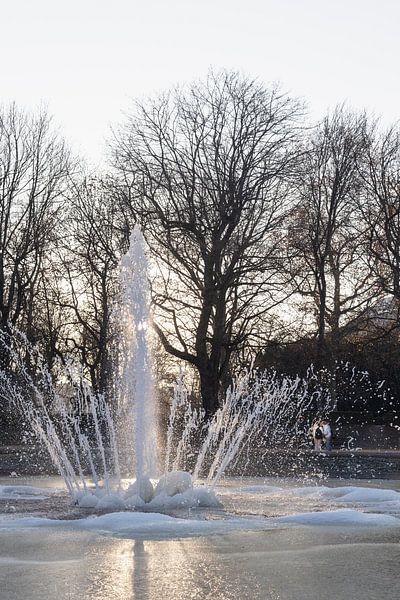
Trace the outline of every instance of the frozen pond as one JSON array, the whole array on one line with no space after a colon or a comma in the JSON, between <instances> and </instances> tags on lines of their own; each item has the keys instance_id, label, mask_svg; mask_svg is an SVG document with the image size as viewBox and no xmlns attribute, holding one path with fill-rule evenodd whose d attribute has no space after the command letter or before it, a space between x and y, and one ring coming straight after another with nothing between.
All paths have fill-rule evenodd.
<instances>
[{"instance_id":1,"label":"frozen pond","mask_svg":"<svg viewBox=\"0 0 400 600\"><path fill-rule=\"evenodd\" d=\"M347 600L399 599L400 595L398 572L400 553L400 482L388 481L305 482L273 479L228 479L216 489L224 509L180 510L171 515L123 512L97 515L87 511L71 508L58 478L7 479L0 479L0 600L99 600L212 599Z\"/></svg>"}]
</instances>

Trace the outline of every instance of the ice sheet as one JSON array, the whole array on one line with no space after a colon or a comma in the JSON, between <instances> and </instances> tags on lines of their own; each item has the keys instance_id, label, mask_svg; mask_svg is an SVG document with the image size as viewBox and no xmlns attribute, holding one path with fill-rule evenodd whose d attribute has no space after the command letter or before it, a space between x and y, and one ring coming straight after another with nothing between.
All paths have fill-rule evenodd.
<instances>
[{"instance_id":1,"label":"ice sheet","mask_svg":"<svg viewBox=\"0 0 400 600\"><path fill-rule=\"evenodd\" d=\"M0 500L39 500L47 498L52 495L57 494L57 490L49 488L43 488L26 485L0 485Z\"/></svg>"}]
</instances>

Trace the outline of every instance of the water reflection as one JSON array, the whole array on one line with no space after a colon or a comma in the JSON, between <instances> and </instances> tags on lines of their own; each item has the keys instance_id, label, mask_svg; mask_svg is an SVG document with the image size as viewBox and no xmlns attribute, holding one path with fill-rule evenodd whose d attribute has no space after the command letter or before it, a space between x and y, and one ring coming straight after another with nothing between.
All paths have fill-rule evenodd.
<instances>
[{"instance_id":1,"label":"water reflection","mask_svg":"<svg viewBox=\"0 0 400 600\"><path fill-rule=\"evenodd\" d=\"M132 598L136 599L143 598L143 600L148 599L149 585L149 554L145 548L145 543L141 540L135 540L133 546L133 558L132 581L132 588L133 594Z\"/></svg>"},{"instance_id":2,"label":"water reflection","mask_svg":"<svg viewBox=\"0 0 400 600\"><path fill-rule=\"evenodd\" d=\"M205 599L224 600L243 598L273 598L263 590L263 583L248 573L244 573L236 554L232 552L232 546L222 535L214 538L201 538L180 540L148 541L144 543L146 548L147 562L140 561L140 554L135 562L134 570L140 578L141 585L135 585L133 600L154 600L175 598L173 600L201 600ZM146 569L147 581L144 572L139 572L142 566Z\"/></svg>"}]
</instances>

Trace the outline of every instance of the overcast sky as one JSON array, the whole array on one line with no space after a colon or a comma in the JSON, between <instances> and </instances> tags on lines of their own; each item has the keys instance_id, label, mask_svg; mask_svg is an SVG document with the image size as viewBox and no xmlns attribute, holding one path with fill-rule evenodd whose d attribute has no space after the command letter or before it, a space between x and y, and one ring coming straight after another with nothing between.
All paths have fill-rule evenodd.
<instances>
[{"instance_id":1,"label":"overcast sky","mask_svg":"<svg viewBox=\"0 0 400 600\"><path fill-rule=\"evenodd\" d=\"M128 108L131 98L147 96L159 90L204 76L210 67L238 69L265 82L280 81L286 90L307 100L313 116L320 117L330 107L345 100L354 108L366 108L384 116L386 123L400 118L399 60L400 56L400 0L69 0L0 0L0 47L1 59L0 98L3 103L13 100L25 108L35 108L43 101L74 148L95 163L100 161L110 124L117 123Z\"/></svg>"}]
</instances>

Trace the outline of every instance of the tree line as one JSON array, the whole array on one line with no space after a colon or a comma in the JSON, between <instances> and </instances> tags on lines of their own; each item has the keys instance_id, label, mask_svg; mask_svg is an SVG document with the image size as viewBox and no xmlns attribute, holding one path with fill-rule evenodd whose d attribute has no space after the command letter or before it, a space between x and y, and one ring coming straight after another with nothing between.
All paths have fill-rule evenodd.
<instances>
[{"instance_id":1,"label":"tree line","mask_svg":"<svg viewBox=\"0 0 400 600\"><path fill-rule=\"evenodd\" d=\"M304 105L277 86L269 87L234 72L210 73L206 79L133 106L131 114L114 130L109 143L109 172L88 174L53 127L48 114L28 115L13 105L0 110L0 328L7 332L12 325L23 331L31 342L39 344L49 365L71 353L78 357L95 391L107 393L112 375L112 349L118 325L114 310L119 294L118 264L134 224L140 224L148 245L152 266L151 277L154 323L160 346L172 357L190 364L196 374L203 406L208 416L214 413L235 369L257 357L258 365L278 367L283 372L303 371L311 361L318 368L332 368L340 359L351 360L397 383L400 282L400 129L395 125L385 130L371 116L339 106L317 124L309 123Z\"/></svg>"}]
</instances>

